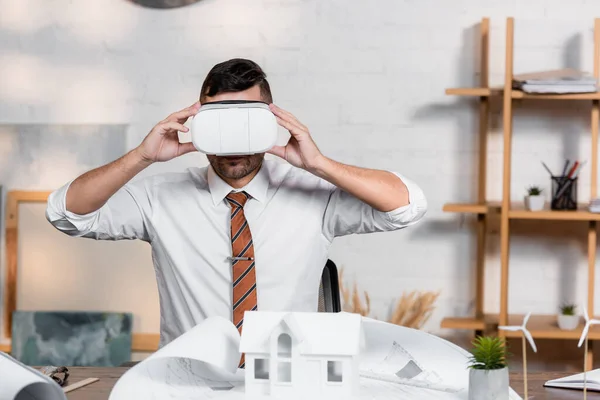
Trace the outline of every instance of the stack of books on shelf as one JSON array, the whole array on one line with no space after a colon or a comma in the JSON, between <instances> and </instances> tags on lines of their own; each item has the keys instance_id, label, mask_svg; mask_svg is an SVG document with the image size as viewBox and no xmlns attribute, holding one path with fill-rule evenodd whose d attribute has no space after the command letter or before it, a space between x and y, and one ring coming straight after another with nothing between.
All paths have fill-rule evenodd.
<instances>
[{"instance_id":1,"label":"stack of books on shelf","mask_svg":"<svg viewBox=\"0 0 600 400\"><path fill-rule=\"evenodd\" d=\"M600 211L600 198L594 198L596 199L592 199L589 204L589 210L590 212L599 213Z\"/></svg>"},{"instance_id":2,"label":"stack of books on shelf","mask_svg":"<svg viewBox=\"0 0 600 400\"><path fill-rule=\"evenodd\" d=\"M598 83L596 78L589 73L567 68L565 69L537 72L515 75L513 79L513 88L528 93L554 93L558 94L573 93L592 93L598 91Z\"/></svg>"}]
</instances>

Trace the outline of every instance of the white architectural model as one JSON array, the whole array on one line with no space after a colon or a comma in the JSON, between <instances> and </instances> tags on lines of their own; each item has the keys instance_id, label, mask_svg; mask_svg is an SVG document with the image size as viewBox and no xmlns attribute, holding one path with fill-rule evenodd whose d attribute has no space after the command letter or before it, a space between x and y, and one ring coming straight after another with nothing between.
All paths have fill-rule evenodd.
<instances>
[{"instance_id":1,"label":"white architectural model","mask_svg":"<svg viewBox=\"0 0 600 400\"><path fill-rule=\"evenodd\" d=\"M364 337L361 315L346 313L326 313L272 312L251 311L245 313L240 346L240 352L245 354L245 397L252 399L349 399L359 394L359 357L364 345Z\"/></svg>"},{"instance_id":2,"label":"white architectural model","mask_svg":"<svg viewBox=\"0 0 600 400\"><path fill-rule=\"evenodd\" d=\"M588 312L586 307L584 305L583 309L584 313L584 317L586 322L579 341L578 346L579 348L585 341L584 360L584 368L583 372L584 378L584 384L583 386L584 400L588 399L587 398L587 369L588 349L589 347L588 342L588 338L589 330L592 325L600 325L600 320L594 319L590 319Z\"/></svg>"},{"instance_id":3,"label":"white architectural model","mask_svg":"<svg viewBox=\"0 0 600 400\"><path fill-rule=\"evenodd\" d=\"M522 346L523 362L524 384L524 399L527 400L529 399L528 394L527 366L526 349L526 340L529 342L534 352L537 352L537 348L531 334L526 327L528 321L531 316L531 312L524 317L523 322L521 326L500 326L497 328L501 330L514 331L522 331Z\"/></svg>"}]
</instances>

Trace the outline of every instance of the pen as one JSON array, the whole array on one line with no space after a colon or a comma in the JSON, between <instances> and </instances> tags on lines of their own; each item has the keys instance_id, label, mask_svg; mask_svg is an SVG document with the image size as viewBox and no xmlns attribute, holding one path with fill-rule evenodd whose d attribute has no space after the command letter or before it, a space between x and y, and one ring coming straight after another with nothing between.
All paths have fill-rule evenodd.
<instances>
[{"instance_id":1,"label":"pen","mask_svg":"<svg viewBox=\"0 0 600 400\"><path fill-rule=\"evenodd\" d=\"M569 159L566 159L565 162L561 176L561 178L559 181L559 188L566 184L566 183L569 179L569 176L566 175L568 166L569 164Z\"/></svg>"},{"instance_id":2,"label":"pen","mask_svg":"<svg viewBox=\"0 0 600 400\"><path fill-rule=\"evenodd\" d=\"M579 165L579 162L577 161L576 160L569 172L568 177L570 179L572 177L576 170Z\"/></svg>"},{"instance_id":3,"label":"pen","mask_svg":"<svg viewBox=\"0 0 600 400\"><path fill-rule=\"evenodd\" d=\"M568 166L569 164L569 160L567 160L569 159L565 160L565 164L563 169L562 176L564 177L567 171Z\"/></svg>"},{"instance_id":4,"label":"pen","mask_svg":"<svg viewBox=\"0 0 600 400\"><path fill-rule=\"evenodd\" d=\"M541 162L543 166L551 176L554 176L550 169L548 168L546 164L543 161Z\"/></svg>"},{"instance_id":5,"label":"pen","mask_svg":"<svg viewBox=\"0 0 600 400\"><path fill-rule=\"evenodd\" d=\"M586 160L579 164L575 171L573 175L573 177L577 177L583 166L584 165L587 163L587 160Z\"/></svg>"},{"instance_id":6,"label":"pen","mask_svg":"<svg viewBox=\"0 0 600 400\"><path fill-rule=\"evenodd\" d=\"M578 175L580 171L582 166L587 162L585 161L580 164L577 160L569 172L568 178L569 180L561 187L559 189L555 197L555 199L560 199L560 198L566 190L566 189L570 187L572 183L574 178Z\"/></svg>"}]
</instances>

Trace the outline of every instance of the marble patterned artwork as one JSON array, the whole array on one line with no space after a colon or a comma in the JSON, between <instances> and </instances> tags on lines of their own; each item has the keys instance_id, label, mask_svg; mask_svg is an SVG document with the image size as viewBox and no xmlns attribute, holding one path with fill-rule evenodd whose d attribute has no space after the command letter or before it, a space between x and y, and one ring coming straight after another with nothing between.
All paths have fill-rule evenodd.
<instances>
[{"instance_id":1,"label":"marble patterned artwork","mask_svg":"<svg viewBox=\"0 0 600 400\"><path fill-rule=\"evenodd\" d=\"M132 325L132 315L128 313L80 312L15 311L13 315L12 342L11 356L27 365L36 366L50 365L61 366L98 366L103 367L118 366L131 359Z\"/></svg>"}]
</instances>

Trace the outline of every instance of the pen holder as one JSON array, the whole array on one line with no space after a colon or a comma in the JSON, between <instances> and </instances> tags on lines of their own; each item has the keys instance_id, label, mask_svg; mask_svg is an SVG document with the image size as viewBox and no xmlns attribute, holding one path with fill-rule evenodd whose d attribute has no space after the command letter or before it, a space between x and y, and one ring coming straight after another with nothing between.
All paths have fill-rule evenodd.
<instances>
[{"instance_id":1,"label":"pen holder","mask_svg":"<svg viewBox=\"0 0 600 400\"><path fill-rule=\"evenodd\" d=\"M552 191L551 210L577 210L577 178L569 178L566 176L551 176L552 184Z\"/></svg>"}]
</instances>

